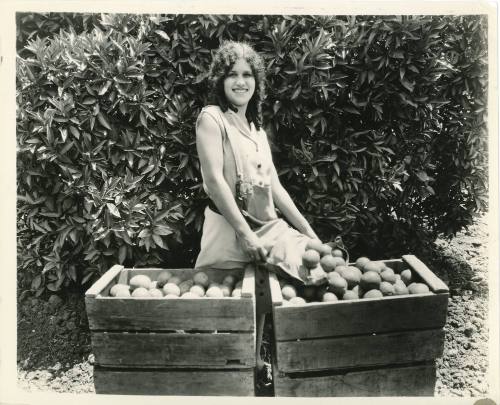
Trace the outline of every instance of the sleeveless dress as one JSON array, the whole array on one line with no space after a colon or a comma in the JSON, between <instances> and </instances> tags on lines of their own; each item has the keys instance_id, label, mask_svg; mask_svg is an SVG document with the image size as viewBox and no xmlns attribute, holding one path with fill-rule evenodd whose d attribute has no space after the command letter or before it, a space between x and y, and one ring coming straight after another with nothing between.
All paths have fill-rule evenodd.
<instances>
[{"instance_id":1,"label":"sleeveless dress","mask_svg":"<svg viewBox=\"0 0 500 405\"><path fill-rule=\"evenodd\" d=\"M267 263L279 267L293 277L297 277L302 261L302 256L309 238L288 225L283 219L278 218L272 197L271 180L272 156L265 130L257 130L252 123L249 129L231 109L224 113L218 106L206 106L199 114L196 126L197 130L200 118L207 113L219 126L220 134L214 134L214 142L222 142L223 152L223 174L235 198L237 185L239 181L241 193L245 198L245 209L251 219L261 225L255 231L269 253ZM202 232L201 247L195 266L197 269L210 267L224 269L243 267L252 261L241 247L235 230L224 217L207 207L204 212L205 218ZM204 182L204 189L210 197L210 193Z\"/></svg>"}]
</instances>

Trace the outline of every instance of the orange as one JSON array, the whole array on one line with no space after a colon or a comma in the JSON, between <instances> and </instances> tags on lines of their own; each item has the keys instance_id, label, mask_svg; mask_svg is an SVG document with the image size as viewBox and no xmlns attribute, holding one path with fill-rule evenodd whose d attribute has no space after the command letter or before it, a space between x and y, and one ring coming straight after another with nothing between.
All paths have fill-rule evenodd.
<instances>
[{"instance_id":1,"label":"orange","mask_svg":"<svg viewBox=\"0 0 500 405\"><path fill-rule=\"evenodd\" d=\"M228 297L232 295L231 294L232 291L230 287L226 285L223 285L220 287L224 297Z\"/></svg>"},{"instance_id":2,"label":"orange","mask_svg":"<svg viewBox=\"0 0 500 405\"><path fill-rule=\"evenodd\" d=\"M290 302L290 303L295 305L306 304L306 300L305 302L304 298L300 297L296 296L298 297L294 297L288 301Z\"/></svg>"},{"instance_id":3,"label":"orange","mask_svg":"<svg viewBox=\"0 0 500 405\"><path fill-rule=\"evenodd\" d=\"M302 256L302 261L304 265L305 266L310 269L315 267L319 264L320 260L320 256L318 252L316 250L311 249L307 250L306 250Z\"/></svg>"},{"instance_id":4,"label":"orange","mask_svg":"<svg viewBox=\"0 0 500 405\"><path fill-rule=\"evenodd\" d=\"M178 276L174 276L172 277L167 281L170 283L177 284L175 285L180 285L180 284L182 281L180 277Z\"/></svg>"},{"instance_id":5,"label":"orange","mask_svg":"<svg viewBox=\"0 0 500 405\"><path fill-rule=\"evenodd\" d=\"M196 284L192 286L189 291L190 292L199 296L199 297L203 297L205 295L205 291L203 287L197 284Z\"/></svg>"},{"instance_id":6,"label":"orange","mask_svg":"<svg viewBox=\"0 0 500 405\"><path fill-rule=\"evenodd\" d=\"M383 295L386 296L390 296L395 294L395 290L393 284L390 284L392 283L386 281L382 281L379 288Z\"/></svg>"},{"instance_id":7,"label":"orange","mask_svg":"<svg viewBox=\"0 0 500 405\"><path fill-rule=\"evenodd\" d=\"M338 301L338 297L333 293L331 292L327 292L323 294L322 301L325 302L333 302Z\"/></svg>"},{"instance_id":8,"label":"orange","mask_svg":"<svg viewBox=\"0 0 500 405\"><path fill-rule=\"evenodd\" d=\"M180 293L181 295L190 290L190 289L194 284L193 280L185 280L179 284Z\"/></svg>"},{"instance_id":9,"label":"orange","mask_svg":"<svg viewBox=\"0 0 500 405\"><path fill-rule=\"evenodd\" d=\"M169 280L172 276L171 272L167 271L163 271L158 275L157 282L157 288L163 288L163 287Z\"/></svg>"},{"instance_id":10,"label":"orange","mask_svg":"<svg viewBox=\"0 0 500 405\"><path fill-rule=\"evenodd\" d=\"M189 291L187 292L185 292L181 297L181 298L192 299L199 299L200 297L200 296L196 294Z\"/></svg>"},{"instance_id":11,"label":"orange","mask_svg":"<svg viewBox=\"0 0 500 405\"><path fill-rule=\"evenodd\" d=\"M428 286L426 284L420 283L413 283L409 285L408 288L410 294L418 294L427 293L430 291Z\"/></svg>"},{"instance_id":12,"label":"orange","mask_svg":"<svg viewBox=\"0 0 500 405\"><path fill-rule=\"evenodd\" d=\"M125 284L118 283L118 284L113 285L110 290L109 293L110 296L116 296L117 292L120 290L126 290L128 293L130 289L129 285Z\"/></svg>"},{"instance_id":13,"label":"orange","mask_svg":"<svg viewBox=\"0 0 500 405\"><path fill-rule=\"evenodd\" d=\"M132 292L131 296L136 298L149 297L149 293L147 289L143 287L138 287Z\"/></svg>"},{"instance_id":14,"label":"orange","mask_svg":"<svg viewBox=\"0 0 500 405\"><path fill-rule=\"evenodd\" d=\"M339 297L343 296L347 290L347 288L348 284L346 280L339 275L340 276L333 276L338 273L333 272L332 273L328 273L328 281L329 285L328 290L332 292Z\"/></svg>"},{"instance_id":15,"label":"orange","mask_svg":"<svg viewBox=\"0 0 500 405\"><path fill-rule=\"evenodd\" d=\"M285 285L281 290L283 298L287 300L289 300L292 298L297 296L297 293L295 287L291 285Z\"/></svg>"},{"instance_id":16,"label":"orange","mask_svg":"<svg viewBox=\"0 0 500 405\"><path fill-rule=\"evenodd\" d=\"M223 293L220 287L218 286L212 286L207 290L205 295L208 297L215 298L223 298Z\"/></svg>"},{"instance_id":17,"label":"orange","mask_svg":"<svg viewBox=\"0 0 500 405\"><path fill-rule=\"evenodd\" d=\"M349 291L346 291L342 298L342 300L352 300L359 299L359 297L357 291L347 290Z\"/></svg>"},{"instance_id":18,"label":"orange","mask_svg":"<svg viewBox=\"0 0 500 405\"><path fill-rule=\"evenodd\" d=\"M153 297L163 297L163 294L161 290L154 288L155 289L151 289L148 291L150 296Z\"/></svg>"},{"instance_id":19,"label":"orange","mask_svg":"<svg viewBox=\"0 0 500 405\"><path fill-rule=\"evenodd\" d=\"M116 295L114 296L123 298L126 297L130 297L131 295L130 290L121 288L116 291Z\"/></svg>"},{"instance_id":20,"label":"orange","mask_svg":"<svg viewBox=\"0 0 500 405\"><path fill-rule=\"evenodd\" d=\"M361 270L363 270L363 268L369 261L370 263L370 259L366 257L360 257L356 260L355 265L355 266Z\"/></svg>"},{"instance_id":21,"label":"orange","mask_svg":"<svg viewBox=\"0 0 500 405\"><path fill-rule=\"evenodd\" d=\"M204 287L205 288L207 288L209 285L210 284L209 279L206 273L199 271L201 272L197 272L193 277L193 280L195 284L198 284Z\"/></svg>"},{"instance_id":22,"label":"orange","mask_svg":"<svg viewBox=\"0 0 500 405\"><path fill-rule=\"evenodd\" d=\"M406 286L403 282L398 283L397 281L394 285L394 294L397 295L405 295L409 294L408 288Z\"/></svg>"},{"instance_id":23,"label":"orange","mask_svg":"<svg viewBox=\"0 0 500 405\"><path fill-rule=\"evenodd\" d=\"M407 269L405 270L403 270L400 274L402 280L405 284L407 287L412 281L412 274L411 270Z\"/></svg>"},{"instance_id":24,"label":"orange","mask_svg":"<svg viewBox=\"0 0 500 405\"><path fill-rule=\"evenodd\" d=\"M241 288L237 287L239 288L234 288L234 289L231 294L232 297L241 297Z\"/></svg>"},{"instance_id":25,"label":"orange","mask_svg":"<svg viewBox=\"0 0 500 405\"><path fill-rule=\"evenodd\" d=\"M363 296L363 298L378 298L383 297L383 296L382 292L376 289L374 289L367 291Z\"/></svg>"},{"instance_id":26,"label":"orange","mask_svg":"<svg viewBox=\"0 0 500 405\"><path fill-rule=\"evenodd\" d=\"M320 252L322 248L323 244L319 239L311 239L307 242L306 246L306 250L312 249L318 251L316 252Z\"/></svg>"},{"instance_id":27,"label":"orange","mask_svg":"<svg viewBox=\"0 0 500 405\"><path fill-rule=\"evenodd\" d=\"M329 254L324 256L320 259L320 263L323 268L325 272L329 272L333 271L336 267L342 265L346 265L344 258L334 257L333 256Z\"/></svg>"},{"instance_id":28,"label":"orange","mask_svg":"<svg viewBox=\"0 0 500 405\"><path fill-rule=\"evenodd\" d=\"M367 271L372 271L376 272L380 274L385 267L385 265L383 262L375 261L370 261L363 266L362 271L364 273L369 272Z\"/></svg>"},{"instance_id":29,"label":"orange","mask_svg":"<svg viewBox=\"0 0 500 405\"><path fill-rule=\"evenodd\" d=\"M148 290L151 284L151 279L146 275L135 275L130 279L129 283L132 290L136 289L141 287Z\"/></svg>"},{"instance_id":30,"label":"orange","mask_svg":"<svg viewBox=\"0 0 500 405\"><path fill-rule=\"evenodd\" d=\"M379 288L381 281L381 279L378 273L373 271L368 271L361 276L360 283L360 287L366 291Z\"/></svg>"},{"instance_id":31,"label":"orange","mask_svg":"<svg viewBox=\"0 0 500 405\"><path fill-rule=\"evenodd\" d=\"M314 300L315 297L317 292L315 286L304 286L300 292L300 296L302 296L305 300L309 302Z\"/></svg>"},{"instance_id":32,"label":"orange","mask_svg":"<svg viewBox=\"0 0 500 405\"><path fill-rule=\"evenodd\" d=\"M342 250L338 249L333 249L331 253L332 256L335 257L343 258L344 254L343 254Z\"/></svg>"},{"instance_id":33,"label":"orange","mask_svg":"<svg viewBox=\"0 0 500 405\"><path fill-rule=\"evenodd\" d=\"M165 295L172 294L178 296L182 295L181 294L179 286L173 283L169 282L163 286L163 291Z\"/></svg>"},{"instance_id":34,"label":"orange","mask_svg":"<svg viewBox=\"0 0 500 405\"><path fill-rule=\"evenodd\" d=\"M346 265L335 266L334 272L339 274L339 275L343 276L346 271L348 271L348 266Z\"/></svg>"},{"instance_id":35,"label":"orange","mask_svg":"<svg viewBox=\"0 0 500 405\"><path fill-rule=\"evenodd\" d=\"M225 276L222 282L222 285L225 285L231 287L235 286L236 280L235 276L231 275L226 275L228 276Z\"/></svg>"},{"instance_id":36,"label":"orange","mask_svg":"<svg viewBox=\"0 0 500 405\"><path fill-rule=\"evenodd\" d=\"M389 268L385 268L380 274L382 280L385 281L389 282L393 284L395 283L396 279L396 277L393 270Z\"/></svg>"},{"instance_id":37,"label":"orange","mask_svg":"<svg viewBox=\"0 0 500 405\"><path fill-rule=\"evenodd\" d=\"M332 249L329 245L325 244L324 243L321 247L321 249L319 251L321 257L328 255L331 255L332 251Z\"/></svg>"}]
</instances>

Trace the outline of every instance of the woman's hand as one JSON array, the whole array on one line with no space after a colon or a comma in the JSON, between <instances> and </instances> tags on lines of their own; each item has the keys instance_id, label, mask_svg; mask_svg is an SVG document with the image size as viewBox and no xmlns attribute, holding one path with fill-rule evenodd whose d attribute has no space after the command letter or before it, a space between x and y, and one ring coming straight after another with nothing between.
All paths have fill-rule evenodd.
<instances>
[{"instance_id":1,"label":"woman's hand","mask_svg":"<svg viewBox=\"0 0 500 405\"><path fill-rule=\"evenodd\" d=\"M247 255L253 260L257 262L265 262L267 258L268 253L260 239L254 232L249 232L247 233L238 235L242 248Z\"/></svg>"}]
</instances>

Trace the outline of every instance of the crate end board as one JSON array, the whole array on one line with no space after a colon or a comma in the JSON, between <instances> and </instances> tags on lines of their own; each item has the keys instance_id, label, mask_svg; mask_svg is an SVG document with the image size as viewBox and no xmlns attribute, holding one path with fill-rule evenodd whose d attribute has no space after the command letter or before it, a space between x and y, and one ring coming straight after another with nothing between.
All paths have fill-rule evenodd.
<instances>
[{"instance_id":1,"label":"crate end board","mask_svg":"<svg viewBox=\"0 0 500 405\"><path fill-rule=\"evenodd\" d=\"M391 365L415 363L432 360L442 355L444 344L444 329L439 329L410 331L372 335L373 334L329 338L311 339L291 341L276 341L276 362L279 371L287 373L326 370L349 369L363 367L377 367Z\"/></svg>"},{"instance_id":2,"label":"crate end board","mask_svg":"<svg viewBox=\"0 0 500 405\"><path fill-rule=\"evenodd\" d=\"M276 340L280 341L324 337L421 329L432 329L444 327L446 320L448 301L448 294L440 294L428 293L402 296L396 296L348 301L340 301L328 303L312 303L301 305L273 307L273 318Z\"/></svg>"},{"instance_id":3,"label":"crate end board","mask_svg":"<svg viewBox=\"0 0 500 405\"><path fill-rule=\"evenodd\" d=\"M387 396L434 396L436 373L435 363L426 363L403 366L375 368L355 370L343 373L308 373L284 374L279 372L273 366L273 376L275 396L280 397L364 397Z\"/></svg>"},{"instance_id":4,"label":"crate end board","mask_svg":"<svg viewBox=\"0 0 500 405\"><path fill-rule=\"evenodd\" d=\"M94 366L94 381L96 394L133 395L156 395L179 396L254 396L254 369L214 370L186 369L170 369L148 370L136 369L120 370Z\"/></svg>"},{"instance_id":5,"label":"crate end board","mask_svg":"<svg viewBox=\"0 0 500 405\"><path fill-rule=\"evenodd\" d=\"M254 312L255 300L248 298L220 298L178 299L146 298L145 299L105 297L98 298L86 297L86 307L90 330L115 331L127 331L138 330L159 331L164 330L241 331L246 332L255 330Z\"/></svg>"},{"instance_id":6,"label":"crate end board","mask_svg":"<svg viewBox=\"0 0 500 405\"><path fill-rule=\"evenodd\" d=\"M162 333L134 332L130 333L118 332L91 332L91 338L96 364L109 367L143 367L147 368L178 367L221 368L255 368L255 352L254 333Z\"/></svg>"}]
</instances>

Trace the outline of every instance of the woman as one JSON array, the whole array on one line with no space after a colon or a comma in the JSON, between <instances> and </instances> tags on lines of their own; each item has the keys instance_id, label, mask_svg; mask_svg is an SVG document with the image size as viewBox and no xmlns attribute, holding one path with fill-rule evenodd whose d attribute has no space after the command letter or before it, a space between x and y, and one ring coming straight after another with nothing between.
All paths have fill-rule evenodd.
<instances>
[{"instance_id":1,"label":"woman","mask_svg":"<svg viewBox=\"0 0 500 405\"><path fill-rule=\"evenodd\" d=\"M266 134L262 127L261 105L265 95L265 73L262 59L248 44L229 41L222 44L215 55L209 73L215 105L205 107L197 118L196 139L203 180L203 186L211 201L206 210L200 252L195 267L233 268L252 261L263 262L276 259L277 251L272 259L267 256L283 236L287 236L289 243L303 245L302 253L310 237L317 240L317 235L297 208L287 192L281 184L275 168ZM277 217L276 207L296 230ZM300 256L295 254L287 260L300 264ZM278 246L282 257L286 247Z\"/></svg>"},{"instance_id":2,"label":"woman","mask_svg":"<svg viewBox=\"0 0 500 405\"><path fill-rule=\"evenodd\" d=\"M274 164L266 134L262 127L262 116L261 105L265 95L265 73L262 59L248 44L228 41L217 50L208 75L212 85L213 105L205 107L199 115L196 126L196 141L201 167L204 188L211 201L206 209L200 251L195 267L238 268L252 262L263 263L280 269L303 282L307 275L300 274L302 255L310 239L318 239L312 228L297 208L287 192L281 184ZM257 359L258 369L264 365L260 357L260 350L265 314L269 309L269 298L263 290L265 279L261 266L256 266L257 308ZM277 216L276 206L295 230Z\"/></svg>"}]
</instances>

